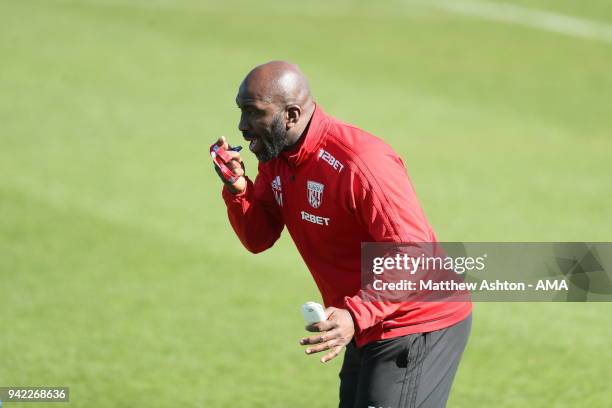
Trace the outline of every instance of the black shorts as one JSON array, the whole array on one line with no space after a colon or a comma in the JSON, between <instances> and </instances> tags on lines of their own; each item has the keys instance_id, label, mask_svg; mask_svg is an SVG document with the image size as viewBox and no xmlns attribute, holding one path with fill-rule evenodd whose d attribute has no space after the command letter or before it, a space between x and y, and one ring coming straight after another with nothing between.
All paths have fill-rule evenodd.
<instances>
[{"instance_id":1,"label":"black shorts","mask_svg":"<svg viewBox=\"0 0 612 408\"><path fill-rule=\"evenodd\" d=\"M358 349L352 341L347 347L340 375L340 408L438 408L445 407L453 380L470 332L471 315L462 321L450 327L437 331L426 333L418 333L370 343Z\"/></svg>"}]
</instances>

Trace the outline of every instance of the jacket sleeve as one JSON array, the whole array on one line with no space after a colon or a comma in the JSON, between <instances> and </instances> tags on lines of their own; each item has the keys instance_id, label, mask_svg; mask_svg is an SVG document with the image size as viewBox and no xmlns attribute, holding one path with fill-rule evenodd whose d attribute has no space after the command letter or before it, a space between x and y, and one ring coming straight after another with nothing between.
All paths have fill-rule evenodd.
<instances>
[{"instance_id":1,"label":"jacket sleeve","mask_svg":"<svg viewBox=\"0 0 612 408\"><path fill-rule=\"evenodd\" d=\"M417 199L415 191L402 161L390 148L385 148L366 152L358 158L352 176L350 197L358 221L368 232L372 242L394 242L398 243L435 242L436 237L428 223ZM378 298L375 294L369 296L367 288L362 288L357 295L345 298L345 305L353 317L357 333L376 325L395 312L402 304L397 302L366 300Z\"/></svg>"},{"instance_id":2,"label":"jacket sleeve","mask_svg":"<svg viewBox=\"0 0 612 408\"><path fill-rule=\"evenodd\" d=\"M284 227L284 221L274 198L268 179L260 166L259 173L254 183L246 176L247 186L244 192L234 196L224 185L222 195L227 207L229 221L242 244L252 253L259 253L269 248L277 241Z\"/></svg>"}]
</instances>

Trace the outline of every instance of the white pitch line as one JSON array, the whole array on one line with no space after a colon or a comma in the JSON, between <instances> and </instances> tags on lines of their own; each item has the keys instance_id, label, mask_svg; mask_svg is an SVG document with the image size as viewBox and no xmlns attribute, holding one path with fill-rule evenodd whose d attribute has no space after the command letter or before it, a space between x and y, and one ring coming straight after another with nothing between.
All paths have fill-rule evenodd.
<instances>
[{"instance_id":1,"label":"white pitch line","mask_svg":"<svg viewBox=\"0 0 612 408\"><path fill-rule=\"evenodd\" d=\"M522 25L575 37L584 38L612 43L612 25L581 18L560 14L544 10L535 9L506 3L496 3L474 0L431 0L427 1L419 1L418 4L424 4L448 11L486 19Z\"/></svg>"}]
</instances>

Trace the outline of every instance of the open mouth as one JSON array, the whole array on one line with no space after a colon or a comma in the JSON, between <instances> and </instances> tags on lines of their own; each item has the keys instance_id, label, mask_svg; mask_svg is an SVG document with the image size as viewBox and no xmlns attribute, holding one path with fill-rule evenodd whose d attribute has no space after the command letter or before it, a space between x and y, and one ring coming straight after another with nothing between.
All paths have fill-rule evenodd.
<instances>
[{"instance_id":1,"label":"open mouth","mask_svg":"<svg viewBox=\"0 0 612 408\"><path fill-rule=\"evenodd\" d=\"M249 150L254 153L258 148L259 143L259 138L249 135L243 134L244 139L249 142Z\"/></svg>"},{"instance_id":2,"label":"open mouth","mask_svg":"<svg viewBox=\"0 0 612 408\"><path fill-rule=\"evenodd\" d=\"M254 153L255 153L255 149L256 150L259 143L259 140L257 139L251 139L249 145L249 150Z\"/></svg>"}]
</instances>

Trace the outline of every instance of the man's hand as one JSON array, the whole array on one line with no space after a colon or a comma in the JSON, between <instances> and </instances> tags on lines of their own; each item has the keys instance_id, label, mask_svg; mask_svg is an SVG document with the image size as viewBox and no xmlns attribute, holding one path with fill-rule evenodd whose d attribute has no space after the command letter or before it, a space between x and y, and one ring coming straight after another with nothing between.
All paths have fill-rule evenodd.
<instances>
[{"instance_id":1,"label":"man's hand","mask_svg":"<svg viewBox=\"0 0 612 408\"><path fill-rule=\"evenodd\" d=\"M233 184L228 183L224 178L219 169L215 164L214 167L221 180L225 183L230 192L235 195L243 192L246 188L247 183L245 177L244 165L241 159L240 152L232 151L224 136L222 136L217 140L216 144L226 150L227 154L232 158L226 165L238 178Z\"/></svg>"},{"instance_id":2,"label":"man's hand","mask_svg":"<svg viewBox=\"0 0 612 408\"><path fill-rule=\"evenodd\" d=\"M341 309L330 307L325 310L328 320L306 326L306 330L313 332L319 332L319 334L299 340L301 345L311 345L305 349L305 354L312 354L327 350L332 350L319 360L324 363L333 359L341 352L342 348L350 342L354 335L355 329L351 314L345 309Z\"/></svg>"}]
</instances>

